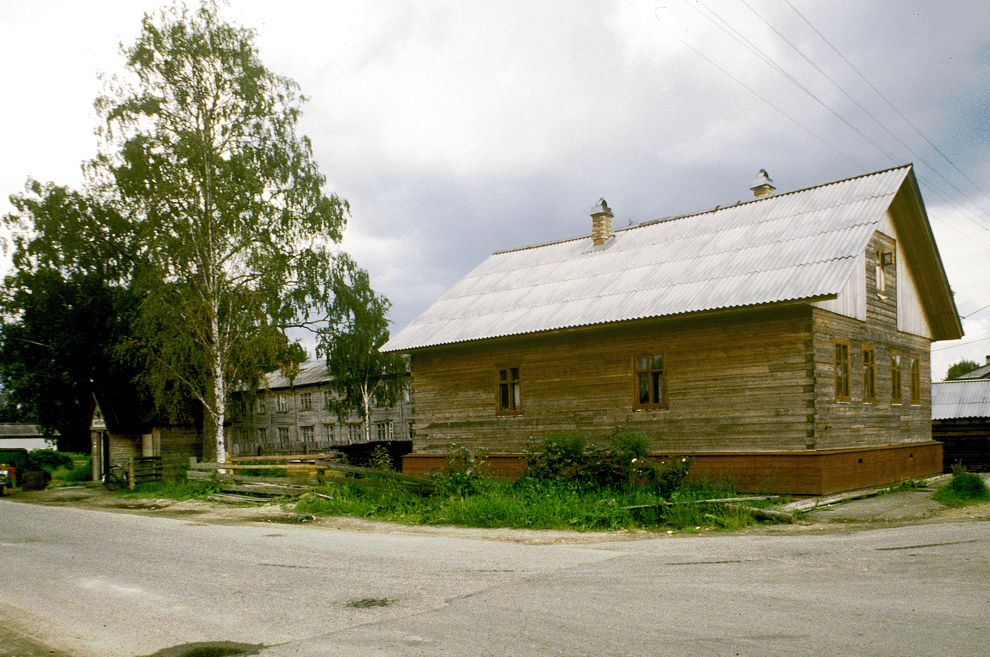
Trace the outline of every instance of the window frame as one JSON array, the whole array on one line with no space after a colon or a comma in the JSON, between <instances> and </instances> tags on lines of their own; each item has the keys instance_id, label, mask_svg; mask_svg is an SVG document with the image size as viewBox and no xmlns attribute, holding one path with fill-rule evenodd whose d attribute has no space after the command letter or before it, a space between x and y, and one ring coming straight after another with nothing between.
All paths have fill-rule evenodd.
<instances>
[{"instance_id":1,"label":"window frame","mask_svg":"<svg viewBox=\"0 0 990 657\"><path fill-rule=\"evenodd\" d=\"M850 345L848 340L834 340L833 345L833 360L834 392L835 402L847 403L851 401L851 383L850 370L851 366ZM844 367L840 372L840 349L844 354L844 358L841 363Z\"/></svg>"},{"instance_id":2,"label":"window frame","mask_svg":"<svg viewBox=\"0 0 990 657\"><path fill-rule=\"evenodd\" d=\"M890 352L891 390L891 405L903 405L903 355L901 351L893 349Z\"/></svg>"},{"instance_id":3,"label":"window frame","mask_svg":"<svg viewBox=\"0 0 990 657\"><path fill-rule=\"evenodd\" d=\"M335 425L331 423L323 423L324 443L326 445L331 445L335 444Z\"/></svg>"},{"instance_id":4,"label":"window frame","mask_svg":"<svg viewBox=\"0 0 990 657\"><path fill-rule=\"evenodd\" d=\"M258 397L255 401L255 413L260 415L261 414L265 414L268 412L266 399L263 397Z\"/></svg>"},{"instance_id":5,"label":"window frame","mask_svg":"<svg viewBox=\"0 0 990 657\"><path fill-rule=\"evenodd\" d=\"M299 396L299 400L300 410L306 411L313 410L313 401L311 392L301 392Z\"/></svg>"},{"instance_id":6,"label":"window frame","mask_svg":"<svg viewBox=\"0 0 990 657\"><path fill-rule=\"evenodd\" d=\"M291 443L291 439L288 425L277 426L276 429L277 439L279 447L289 447Z\"/></svg>"},{"instance_id":7,"label":"window frame","mask_svg":"<svg viewBox=\"0 0 990 657\"><path fill-rule=\"evenodd\" d=\"M918 356L912 356L910 360L910 401L911 405L921 405L921 358Z\"/></svg>"},{"instance_id":8,"label":"window frame","mask_svg":"<svg viewBox=\"0 0 990 657\"><path fill-rule=\"evenodd\" d=\"M861 351L862 359L862 397L864 403L876 403L877 399L876 388L877 381L876 360L876 349L875 345L869 344L864 344Z\"/></svg>"},{"instance_id":9,"label":"window frame","mask_svg":"<svg viewBox=\"0 0 990 657\"><path fill-rule=\"evenodd\" d=\"M648 352L635 354L632 358L632 380L633 410L661 410L669 408L668 385L668 362L666 351L653 349ZM648 387L647 396L651 401L642 402L641 376L646 374ZM640 364L645 359L647 366L641 370ZM656 361L659 357L661 366L656 367Z\"/></svg>"},{"instance_id":10,"label":"window frame","mask_svg":"<svg viewBox=\"0 0 990 657\"><path fill-rule=\"evenodd\" d=\"M495 410L497 416L514 416L523 414L523 404L521 366L497 366L495 372ZM503 396L507 403L503 405Z\"/></svg>"},{"instance_id":11,"label":"window frame","mask_svg":"<svg viewBox=\"0 0 990 657\"><path fill-rule=\"evenodd\" d=\"M278 413L287 413L289 409L288 406L288 395L282 394L278 394L276 398L276 409Z\"/></svg>"}]
</instances>

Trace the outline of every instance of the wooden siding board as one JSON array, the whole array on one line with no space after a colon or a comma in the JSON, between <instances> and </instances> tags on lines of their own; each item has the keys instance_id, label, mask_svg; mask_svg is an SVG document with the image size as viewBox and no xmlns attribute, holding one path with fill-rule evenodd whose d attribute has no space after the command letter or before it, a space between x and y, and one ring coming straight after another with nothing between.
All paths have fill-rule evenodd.
<instances>
[{"instance_id":1,"label":"wooden siding board","mask_svg":"<svg viewBox=\"0 0 990 657\"><path fill-rule=\"evenodd\" d=\"M671 322L655 322L521 338L463 347L449 347L413 353L413 385L416 410L414 450L418 452L444 451L453 442L479 447L522 450L528 440L556 432L579 431L601 440L613 428L622 427L647 434L658 449L743 449L749 446L804 448L810 428L808 419L814 403L809 348L811 343L808 310L795 307L761 313ZM667 359L669 409L633 410L633 356L662 349ZM491 372L498 363L522 368L523 415L494 417L495 390Z\"/></svg>"}]
</instances>

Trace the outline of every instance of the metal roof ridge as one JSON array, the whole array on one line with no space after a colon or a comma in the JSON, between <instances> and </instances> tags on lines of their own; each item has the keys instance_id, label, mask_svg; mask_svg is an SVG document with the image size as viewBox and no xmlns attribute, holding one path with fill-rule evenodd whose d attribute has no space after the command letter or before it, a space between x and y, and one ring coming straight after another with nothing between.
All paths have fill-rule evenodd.
<instances>
[{"instance_id":1,"label":"metal roof ridge","mask_svg":"<svg viewBox=\"0 0 990 657\"><path fill-rule=\"evenodd\" d=\"M913 163L907 163L876 171L827 182L781 193L777 193L764 197L738 201L734 204L723 206L718 205L711 209L647 220L614 229L616 233L683 219L691 218L723 211L752 204L771 200L870 177L879 175L900 169L913 169ZM491 255L500 255L582 240L590 238L591 233L572 237L493 251ZM830 207L837 207L856 201L848 201ZM809 211L797 212L794 216L807 213ZM880 197L884 194L875 194L870 197Z\"/></svg>"}]
</instances>

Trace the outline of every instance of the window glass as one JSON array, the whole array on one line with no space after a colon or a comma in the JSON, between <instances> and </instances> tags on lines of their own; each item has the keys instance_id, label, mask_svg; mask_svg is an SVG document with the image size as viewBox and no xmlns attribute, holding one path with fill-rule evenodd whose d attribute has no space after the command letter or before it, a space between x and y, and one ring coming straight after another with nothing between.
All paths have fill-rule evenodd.
<instances>
[{"instance_id":1,"label":"window glass","mask_svg":"<svg viewBox=\"0 0 990 657\"><path fill-rule=\"evenodd\" d=\"M636 369L634 382L635 386L635 402L638 407L664 407L666 403L665 395L664 354L653 354L646 356L639 356L635 358Z\"/></svg>"}]
</instances>

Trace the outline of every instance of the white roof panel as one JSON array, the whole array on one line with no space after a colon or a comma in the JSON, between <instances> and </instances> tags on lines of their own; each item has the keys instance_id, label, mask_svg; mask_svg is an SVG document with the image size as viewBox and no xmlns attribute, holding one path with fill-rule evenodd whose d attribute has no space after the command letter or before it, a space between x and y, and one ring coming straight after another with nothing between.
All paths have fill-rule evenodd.
<instances>
[{"instance_id":1,"label":"white roof panel","mask_svg":"<svg viewBox=\"0 0 990 657\"><path fill-rule=\"evenodd\" d=\"M619 229L608 243L596 248L587 237L496 253L486 259L383 347L388 352L572 327L834 296L839 293L851 272L856 257L861 253L911 168L906 166L786 194L782 194L697 214L655 221Z\"/></svg>"},{"instance_id":2,"label":"white roof panel","mask_svg":"<svg viewBox=\"0 0 990 657\"><path fill-rule=\"evenodd\" d=\"M990 418L990 379L969 379L938 382L932 384L932 420L975 418Z\"/></svg>"}]
</instances>

